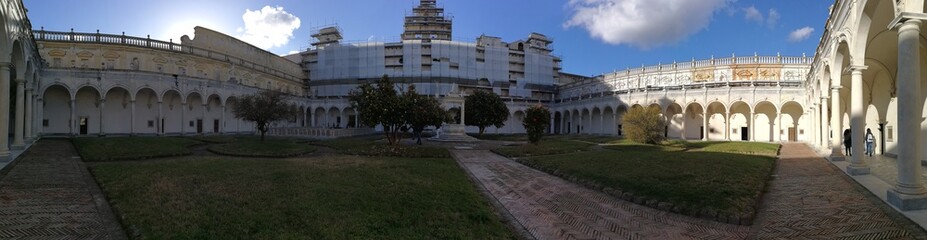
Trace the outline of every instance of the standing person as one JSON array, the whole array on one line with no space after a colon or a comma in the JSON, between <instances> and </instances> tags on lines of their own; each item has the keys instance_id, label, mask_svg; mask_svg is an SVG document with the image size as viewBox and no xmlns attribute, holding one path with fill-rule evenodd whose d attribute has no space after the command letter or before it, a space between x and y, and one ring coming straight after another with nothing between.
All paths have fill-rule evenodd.
<instances>
[{"instance_id":1,"label":"standing person","mask_svg":"<svg viewBox=\"0 0 927 240\"><path fill-rule=\"evenodd\" d=\"M850 129L846 129L844 132L843 138L843 142L845 146L845 155L848 156L852 156L851 148L852 146L851 135L851 131Z\"/></svg>"},{"instance_id":2,"label":"standing person","mask_svg":"<svg viewBox=\"0 0 927 240\"><path fill-rule=\"evenodd\" d=\"M867 132L865 137L866 149L866 154L871 157L872 156L873 156L874 151L873 146L875 138L871 131L871 129L867 128Z\"/></svg>"}]
</instances>

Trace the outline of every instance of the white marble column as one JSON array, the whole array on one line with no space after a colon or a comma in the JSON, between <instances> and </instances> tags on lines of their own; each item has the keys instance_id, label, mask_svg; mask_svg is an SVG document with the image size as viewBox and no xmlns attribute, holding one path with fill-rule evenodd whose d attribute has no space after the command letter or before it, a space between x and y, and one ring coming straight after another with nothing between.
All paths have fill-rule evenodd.
<instances>
[{"instance_id":1,"label":"white marble column","mask_svg":"<svg viewBox=\"0 0 927 240\"><path fill-rule=\"evenodd\" d=\"M862 71L867 68L864 66L850 66L851 76L851 86L850 105L851 103L850 115L852 148L850 160L850 165L846 168L851 175L864 175L869 173L869 168L864 158L868 156L864 155L865 145L864 139L865 133L865 117L863 97L863 86ZM909 129L918 129L916 128L906 128ZM900 139L899 142L905 141Z\"/></svg>"},{"instance_id":2,"label":"white marble column","mask_svg":"<svg viewBox=\"0 0 927 240\"><path fill-rule=\"evenodd\" d=\"M833 86L831 89L830 101L831 105L831 133L833 137L831 139L831 161L843 161L845 158L842 147L843 132L842 119L842 115L840 111L840 92L841 86Z\"/></svg>"},{"instance_id":3,"label":"white marble column","mask_svg":"<svg viewBox=\"0 0 927 240\"><path fill-rule=\"evenodd\" d=\"M202 128L202 132L197 134L203 134L203 135L212 130L205 129L205 125L207 121L206 115L207 104L205 103L203 104L202 105L202 114L201 118L202 123L200 127Z\"/></svg>"},{"instance_id":4,"label":"white marble column","mask_svg":"<svg viewBox=\"0 0 927 240\"><path fill-rule=\"evenodd\" d=\"M922 113L921 104L923 100L920 93L921 81L919 41L921 20L910 19L903 22L899 28L898 61L897 95L898 101L898 120L897 163L898 177L895 187L888 191L888 199L891 204L903 210L927 209L927 191L924 186L924 180L921 174L920 156L921 152L920 131L912 131L920 128Z\"/></svg>"},{"instance_id":5,"label":"white marble column","mask_svg":"<svg viewBox=\"0 0 927 240\"><path fill-rule=\"evenodd\" d=\"M33 110L35 98L32 93L32 88L26 88L26 95L27 100L25 102L25 123L26 125L24 129L24 136L26 139L26 141L33 141L33 130L35 127L35 123L33 114L34 114Z\"/></svg>"},{"instance_id":6,"label":"white marble column","mask_svg":"<svg viewBox=\"0 0 927 240\"><path fill-rule=\"evenodd\" d=\"M683 111L682 116L682 123L680 136L682 140L686 140L687 139L686 132L687 131L685 111Z\"/></svg>"},{"instance_id":7,"label":"white marble column","mask_svg":"<svg viewBox=\"0 0 927 240\"><path fill-rule=\"evenodd\" d=\"M135 134L136 110L135 112L136 106L136 100L132 99L134 100L130 100L130 106L131 104L130 111L130 136L134 136Z\"/></svg>"},{"instance_id":8,"label":"white marble column","mask_svg":"<svg viewBox=\"0 0 927 240\"><path fill-rule=\"evenodd\" d=\"M185 130L187 123L184 118L184 112L188 111L186 102L181 102L180 117L181 126L180 127L180 134L182 137L185 133Z\"/></svg>"},{"instance_id":9,"label":"white marble column","mask_svg":"<svg viewBox=\"0 0 927 240\"><path fill-rule=\"evenodd\" d=\"M106 134L105 130L104 129L104 123L103 119L105 106L105 99L101 98L99 101L99 120L98 118L99 124L99 136L105 136Z\"/></svg>"},{"instance_id":10,"label":"white marble column","mask_svg":"<svg viewBox=\"0 0 927 240\"><path fill-rule=\"evenodd\" d=\"M73 136L79 134L75 132L77 127L76 110L76 99L72 98L69 103L70 103L69 111L70 113L69 127L70 133Z\"/></svg>"},{"instance_id":11,"label":"white marble column","mask_svg":"<svg viewBox=\"0 0 927 240\"><path fill-rule=\"evenodd\" d=\"M34 138L40 138L44 132L44 127L43 123L44 117L44 102L43 98L42 98L37 95L34 106L35 110L34 115L35 113L35 127Z\"/></svg>"},{"instance_id":12,"label":"white marble column","mask_svg":"<svg viewBox=\"0 0 927 240\"><path fill-rule=\"evenodd\" d=\"M781 115L782 115L781 110L777 110L775 122L774 127L774 141L777 142L783 142L782 138Z\"/></svg>"},{"instance_id":13,"label":"white marble column","mask_svg":"<svg viewBox=\"0 0 927 240\"><path fill-rule=\"evenodd\" d=\"M14 137L12 145L14 149L20 149L24 148L25 144L24 138L25 118L24 114L25 114L25 79L16 79L16 94L14 127ZM6 136L0 136L1 138Z\"/></svg>"},{"instance_id":14,"label":"white marble column","mask_svg":"<svg viewBox=\"0 0 927 240\"><path fill-rule=\"evenodd\" d=\"M10 156L8 139L9 133L9 123L10 115L9 117L10 95L10 67L11 67L10 63L0 63L0 161L9 160L9 155Z\"/></svg>"},{"instance_id":15,"label":"white marble column","mask_svg":"<svg viewBox=\"0 0 927 240\"><path fill-rule=\"evenodd\" d=\"M821 99L820 125L821 139L821 143L820 145L822 149L827 149L831 142L830 135L830 127L828 123L828 111L829 113L828 104L828 97L824 95Z\"/></svg>"},{"instance_id":16,"label":"white marble column","mask_svg":"<svg viewBox=\"0 0 927 240\"><path fill-rule=\"evenodd\" d=\"M226 107L225 105L221 105L220 121L219 126L219 133L221 134L225 132L225 115Z\"/></svg>"},{"instance_id":17,"label":"white marble column","mask_svg":"<svg viewBox=\"0 0 927 240\"><path fill-rule=\"evenodd\" d=\"M710 139L709 136L709 124L708 126L709 120L709 116L707 111L707 107L706 107L704 112L703 113L703 130L702 128L703 135L702 139L703 141L707 141Z\"/></svg>"},{"instance_id":18,"label":"white marble column","mask_svg":"<svg viewBox=\"0 0 927 240\"><path fill-rule=\"evenodd\" d=\"M724 132L724 136L727 141L731 141L731 131L730 116L730 112L726 112L725 116L725 120L724 127L725 127Z\"/></svg>"},{"instance_id":19,"label":"white marble column","mask_svg":"<svg viewBox=\"0 0 927 240\"><path fill-rule=\"evenodd\" d=\"M747 121L748 120L749 121L748 132L748 138L751 142L755 141L755 114L751 108Z\"/></svg>"}]
</instances>

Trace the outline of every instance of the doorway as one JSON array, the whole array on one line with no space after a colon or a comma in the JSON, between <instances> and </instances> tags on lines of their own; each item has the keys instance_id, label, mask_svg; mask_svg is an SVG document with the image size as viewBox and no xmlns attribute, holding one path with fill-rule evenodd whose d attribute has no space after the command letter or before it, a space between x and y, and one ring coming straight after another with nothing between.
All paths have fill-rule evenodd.
<instances>
[{"instance_id":1,"label":"doorway","mask_svg":"<svg viewBox=\"0 0 927 240\"><path fill-rule=\"evenodd\" d=\"M795 127L792 127L788 128L788 141L792 142L796 142L797 140L796 128Z\"/></svg>"},{"instance_id":2,"label":"doorway","mask_svg":"<svg viewBox=\"0 0 927 240\"><path fill-rule=\"evenodd\" d=\"M741 140L744 141L748 141L749 139L749 128L747 127L741 127Z\"/></svg>"},{"instance_id":3,"label":"doorway","mask_svg":"<svg viewBox=\"0 0 927 240\"><path fill-rule=\"evenodd\" d=\"M88 129L89 121L88 117L80 117L79 120L79 134L82 135L87 135L88 133Z\"/></svg>"},{"instance_id":4,"label":"doorway","mask_svg":"<svg viewBox=\"0 0 927 240\"><path fill-rule=\"evenodd\" d=\"M203 120L201 119L197 119L196 122L196 131L198 134L202 134L203 132Z\"/></svg>"},{"instance_id":5,"label":"doorway","mask_svg":"<svg viewBox=\"0 0 927 240\"><path fill-rule=\"evenodd\" d=\"M219 119L214 119L213 124L214 122L213 127L213 133L219 133L220 121Z\"/></svg>"}]
</instances>

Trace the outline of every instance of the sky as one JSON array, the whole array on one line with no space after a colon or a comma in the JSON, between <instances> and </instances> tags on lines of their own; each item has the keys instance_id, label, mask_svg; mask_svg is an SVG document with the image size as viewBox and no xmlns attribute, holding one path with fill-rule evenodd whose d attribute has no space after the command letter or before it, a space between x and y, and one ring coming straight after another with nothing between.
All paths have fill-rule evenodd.
<instances>
[{"instance_id":1,"label":"sky","mask_svg":"<svg viewBox=\"0 0 927 240\"><path fill-rule=\"evenodd\" d=\"M592 76L641 66L730 56L775 55L790 56L813 55L822 34L832 1L828 0L437 0L453 18L453 39L472 42L482 34L501 37L508 42L526 38L533 31L553 38L554 54L563 58L563 72ZM202 26L225 33L277 54L284 55L309 48L312 31L330 25L339 26L346 41L398 41L404 17L419 0L279 0L275 1L215 0L170 0L148 1L122 0L24 0L33 28L57 31L96 32L122 34L179 42L181 35L193 35L193 26Z\"/></svg>"}]
</instances>

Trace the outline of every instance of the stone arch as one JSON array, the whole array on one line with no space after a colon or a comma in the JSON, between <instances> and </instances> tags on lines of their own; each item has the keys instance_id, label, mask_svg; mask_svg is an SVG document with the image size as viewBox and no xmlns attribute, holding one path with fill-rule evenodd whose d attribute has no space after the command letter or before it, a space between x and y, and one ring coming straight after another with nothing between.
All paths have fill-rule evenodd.
<instances>
[{"instance_id":1,"label":"stone arch","mask_svg":"<svg viewBox=\"0 0 927 240\"><path fill-rule=\"evenodd\" d=\"M131 122L132 116L132 93L125 88L120 86L115 86L108 89L103 96L103 109L102 120L104 124L102 124L102 131L108 134L112 133L121 134L128 134L132 133L132 126L135 122Z\"/></svg>"},{"instance_id":2,"label":"stone arch","mask_svg":"<svg viewBox=\"0 0 927 240\"><path fill-rule=\"evenodd\" d=\"M203 122L204 133L218 134L222 132L223 111L222 108L223 105L221 96L215 93L214 93L207 96L205 100L206 101L205 108L206 106Z\"/></svg>"},{"instance_id":3,"label":"stone arch","mask_svg":"<svg viewBox=\"0 0 927 240\"><path fill-rule=\"evenodd\" d=\"M172 89L168 89L163 92L161 96L162 106L162 120L160 128L162 134L180 134L185 128L183 122L183 107L186 100L184 96L179 91Z\"/></svg>"},{"instance_id":4,"label":"stone arch","mask_svg":"<svg viewBox=\"0 0 927 240\"><path fill-rule=\"evenodd\" d=\"M731 133L730 141L749 141L755 137L751 125L754 121L753 110L749 103L739 100L731 103L730 107L729 126Z\"/></svg>"},{"instance_id":5,"label":"stone arch","mask_svg":"<svg viewBox=\"0 0 927 240\"><path fill-rule=\"evenodd\" d=\"M183 110L182 118L183 120L182 124L184 125L182 134L191 133L201 134L205 132L204 126L205 108L203 105L205 104L205 100L202 94L197 91L192 91L187 93L185 102L186 106Z\"/></svg>"},{"instance_id":6,"label":"stone arch","mask_svg":"<svg viewBox=\"0 0 927 240\"><path fill-rule=\"evenodd\" d=\"M328 119L328 124L326 127L334 128L338 128L342 127L343 120L341 116L342 113L340 109L336 106L330 106L326 114L326 116Z\"/></svg>"},{"instance_id":7,"label":"stone arch","mask_svg":"<svg viewBox=\"0 0 927 240\"><path fill-rule=\"evenodd\" d=\"M224 101L225 111L225 120L220 128L221 132L226 133L232 132L237 133L242 132L242 120L235 116L234 112L238 104L239 98L238 96L227 96Z\"/></svg>"},{"instance_id":8,"label":"stone arch","mask_svg":"<svg viewBox=\"0 0 927 240\"><path fill-rule=\"evenodd\" d=\"M754 129L753 133L755 134L754 140L759 141L766 141L771 142L776 141L777 132L775 131L776 127L776 119L778 118L779 112L778 107L773 103L769 101L760 101L754 105L755 118L754 119Z\"/></svg>"},{"instance_id":9,"label":"stone arch","mask_svg":"<svg viewBox=\"0 0 927 240\"><path fill-rule=\"evenodd\" d=\"M79 88L75 93L74 99L75 103L75 121L76 133L81 135L92 134L96 134L100 133L101 122L101 111L100 106L101 94L96 87L87 85L86 85Z\"/></svg>"},{"instance_id":10,"label":"stone arch","mask_svg":"<svg viewBox=\"0 0 927 240\"><path fill-rule=\"evenodd\" d=\"M591 111L590 116L591 117L590 122L590 128L588 132L591 133L597 134L601 134L605 133L604 130L603 122L603 117L601 109L597 106L594 106Z\"/></svg>"},{"instance_id":11,"label":"stone arch","mask_svg":"<svg viewBox=\"0 0 927 240\"><path fill-rule=\"evenodd\" d=\"M71 90L62 84L52 84L45 88L42 93L42 100L41 104L43 120L42 121L42 132L49 134L70 134L72 127L70 124L72 121L71 110L71 103L72 95Z\"/></svg>"},{"instance_id":12,"label":"stone arch","mask_svg":"<svg viewBox=\"0 0 927 240\"><path fill-rule=\"evenodd\" d=\"M666 136L669 138L682 138L684 134L684 116L682 106L675 102L672 102L667 105L666 109L663 114L665 118L666 124Z\"/></svg>"},{"instance_id":13,"label":"stone arch","mask_svg":"<svg viewBox=\"0 0 927 240\"><path fill-rule=\"evenodd\" d=\"M728 135L727 134L731 131L728 127L728 121L727 119L728 115L727 108L722 102L718 101L712 101L706 106L707 112L708 125L707 128L708 134L707 139L714 139L718 140L723 139L727 139Z\"/></svg>"},{"instance_id":14,"label":"stone arch","mask_svg":"<svg viewBox=\"0 0 927 240\"><path fill-rule=\"evenodd\" d=\"M552 123L553 130L552 134L562 134L563 122L563 115L561 111L559 110L555 110L557 111L553 111L552 116L554 120Z\"/></svg>"},{"instance_id":15,"label":"stone arch","mask_svg":"<svg viewBox=\"0 0 927 240\"><path fill-rule=\"evenodd\" d=\"M796 101L788 101L783 103L780 109L780 126L778 130L782 137L780 140L785 141L799 141L803 139L805 135L804 130L807 129L807 118L803 118L804 114L804 107Z\"/></svg>"},{"instance_id":16,"label":"stone arch","mask_svg":"<svg viewBox=\"0 0 927 240\"><path fill-rule=\"evenodd\" d=\"M704 106L698 102L693 101L688 103L683 111L683 120L685 127L683 130L686 139L704 139L704 133L703 128L705 127L704 122L705 117L704 114Z\"/></svg>"},{"instance_id":17,"label":"stone arch","mask_svg":"<svg viewBox=\"0 0 927 240\"><path fill-rule=\"evenodd\" d=\"M158 115L159 97L156 91L148 87L139 88L133 95L136 112L135 122L134 124L135 128L134 129L136 133L145 134L157 134L159 127Z\"/></svg>"},{"instance_id":18,"label":"stone arch","mask_svg":"<svg viewBox=\"0 0 927 240\"><path fill-rule=\"evenodd\" d=\"M590 127L592 126L591 113L590 109L588 107L584 107L581 112L580 115L580 121L581 125L579 125L578 133L586 134L591 132L592 128Z\"/></svg>"},{"instance_id":19,"label":"stone arch","mask_svg":"<svg viewBox=\"0 0 927 240\"><path fill-rule=\"evenodd\" d=\"M603 120L603 134L614 135L616 134L617 121L616 120L616 114L614 108L611 106L605 106L602 112Z\"/></svg>"}]
</instances>

